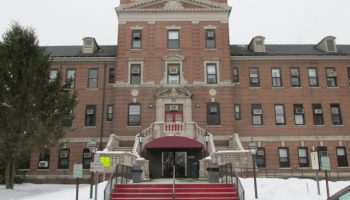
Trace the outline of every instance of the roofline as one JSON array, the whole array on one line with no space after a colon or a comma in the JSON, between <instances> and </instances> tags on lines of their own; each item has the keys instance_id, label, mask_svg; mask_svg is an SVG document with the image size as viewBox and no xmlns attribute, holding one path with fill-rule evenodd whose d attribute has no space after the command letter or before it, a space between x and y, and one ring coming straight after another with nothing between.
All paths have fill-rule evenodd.
<instances>
[{"instance_id":1,"label":"roofline","mask_svg":"<svg viewBox=\"0 0 350 200\"><path fill-rule=\"evenodd\" d=\"M299 55L290 55L285 56L231 56L231 60L236 61L285 61L289 60L296 61L315 60L334 61L339 61L343 60L348 61L350 60L350 55L344 56L345 55L335 56L331 56L325 55L327 56L322 55L318 56L312 55L305 55L307 56Z\"/></svg>"},{"instance_id":2,"label":"roofline","mask_svg":"<svg viewBox=\"0 0 350 200\"><path fill-rule=\"evenodd\" d=\"M116 57L57 57L53 56L51 57L50 58L50 62L115 62L117 61Z\"/></svg>"}]
</instances>

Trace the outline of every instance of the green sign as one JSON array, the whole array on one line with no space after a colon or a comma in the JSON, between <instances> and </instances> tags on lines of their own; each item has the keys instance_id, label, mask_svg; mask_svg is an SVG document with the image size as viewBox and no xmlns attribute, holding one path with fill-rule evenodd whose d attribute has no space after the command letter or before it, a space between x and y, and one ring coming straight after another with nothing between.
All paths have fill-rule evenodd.
<instances>
[{"instance_id":1,"label":"green sign","mask_svg":"<svg viewBox=\"0 0 350 200\"><path fill-rule=\"evenodd\" d=\"M76 178L82 178L83 172L83 165L81 164L74 164L73 173L73 177Z\"/></svg>"},{"instance_id":2,"label":"green sign","mask_svg":"<svg viewBox=\"0 0 350 200\"><path fill-rule=\"evenodd\" d=\"M322 156L321 159L321 170L325 170L329 171L330 169L330 160L328 156Z\"/></svg>"},{"instance_id":3,"label":"green sign","mask_svg":"<svg viewBox=\"0 0 350 200\"><path fill-rule=\"evenodd\" d=\"M111 161L110 156L102 155L100 155L100 161L103 165L105 168L111 167L110 166L111 164L110 163Z\"/></svg>"}]
</instances>

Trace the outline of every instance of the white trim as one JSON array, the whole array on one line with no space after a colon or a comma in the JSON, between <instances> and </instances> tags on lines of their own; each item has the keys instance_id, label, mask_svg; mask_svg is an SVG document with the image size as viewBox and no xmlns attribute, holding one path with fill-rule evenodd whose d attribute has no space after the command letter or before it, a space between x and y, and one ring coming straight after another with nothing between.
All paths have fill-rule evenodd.
<instances>
[{"instance_id":1,"label":"white trim","mask_svg":"<svg viewBox=\"0 0 350 200\"><path fill-rule=\"evenodd\" d=\"M323 56L319 55L321 56L231 56L231 60L234 61L277 61L284 60L288 61L288 60L304 62L305 61L321 60L324 61L341 61L343 60L348 61L350 60L350 56Z\"/></svg>"},{"instance_id":2,"label":"white trim","mask_svg":"<svg viewBox=\"0 0 350 200\"><path fill-rule=\"evenodd\" d=\"M209 86L210 85L216 85L220 84L220 66L219 62L220 63L218 58L208 58L204 60L204 83ZM207 64L216 64L216 69L217 83L215 84L208 84L207 81Z\"/></svg>"},{"instance_id":3,"label":"white trim","mask_svg":"<svg viewBox=\"0 0 350 200\"><path fill-rule=\"evenodd\" d=\"M205 28L203 29L216 29L216 26L208 25L203 27Z\"/></svg>"},{"instance_id":4,"label":"white trim","mask_svg":"<svg viewBox=\"0 0 350 200\"><path fill-rule=\"evenodd\" d=\"M170 26L165 27L169 30L180 30L181 28L181 26L177 26L174 25Z\"/></svg>"},{"instance_id":5,"label":"white trim","mask_svg":"<svg viewBox=\"0 0 350 200\"><path fill-rule=\"evenodd\" d=\"M50 57L50 62L116 62L116 57Z\"/></svg>"},{"instance_id":6,"label":"white trim","mask_svg":"<svg viewBox=\"0 0 350 200\"><path fill-rule=\"evenodd\" d=\"M130 27L131 30L141 30L144 28L141 26L138 25Z\"/></svg>"},{"instance_id":7,"label":"white trim","mask_svg":"<svg viewBox=\"0 0 350 200\"><path fill-rule=\"evenodd\" d=\"M127 64L128 70L128 80L127 84L130 85L142 85L143 83L143 78L144 72L143 67L144 69L144 63L143 59L139 59L135 58L136 59L129 59L128 62L128 66ZM134 64L140 64L140 71L141 75L140 75L141 77L140 84L131 84L131 65Z\"/></svg>"}]
</instances>

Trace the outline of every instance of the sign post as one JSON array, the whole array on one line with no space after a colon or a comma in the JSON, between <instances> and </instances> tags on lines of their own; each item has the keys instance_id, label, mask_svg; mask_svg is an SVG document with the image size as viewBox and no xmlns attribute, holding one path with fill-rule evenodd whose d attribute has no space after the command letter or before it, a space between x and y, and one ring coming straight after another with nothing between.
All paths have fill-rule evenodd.
<instances>
[{"instance_id":1,"label":"sign post","mask_svg":"<svg viewBox=\"0 0 350 200\"><path fill-rule=\"evenodd\" d=\"M96 174L95 189L95 200L97 200L98 186L98 177L99 173L104 172L104 167L103 163L99 162L91 162L90 165L90 171Z\"/></svg>"},{"instance_id":2,"label":"sign post","mask_svg":"<svg viewBox=\"0 0 350 200\"><path fill-rule=\"evenodd\" d=\"M320 169L319 164L318 154L315 150L314 152L311 152L311 165L313 170L317 170L316 173L316 177L317 187L318 195L320 195L320 186L319 181L318 170Z\"/></svg>"},{"instance_id":3,"label":"sign post","mask_svg":"<svg viewBox=\"0 0 350 200\"><path fill-rule=\"evenodd\" d=\"M73 173L73 178L76 178L76 200L80 199L79 198L79 178L82 178L83 172L83 168L82 164L74 164Z\"/></svg>"},{"instance_id":4,"label":"sign post","mask_svg":"<svg viewBox=\"0 0 350 200\"><path fill-rule=\"evenodd\" d=\"M94 158L93 154L96 153L97 149L97 142L95 140L91 140L91 141L87 143L87 148L89 148L91 155L92 159ZM90 186L90 199L92 199L93 193L93 180L94 174L90 169L91 173Z\"/></svg>"},{"instance_id":5,"label":"sign post","mask_svg":"<svg viewBox=\"0 0 350 200\"><path fill-rule=\"evenodd\" d=\"M329 198L330 197L329 192L328 176L328 172L330 169L330 160L328 156L328 155L326 156L322 156L321 159L321 169L325 171L326 188L327 194L327 198Z\"/></svg>"}]
</instances>

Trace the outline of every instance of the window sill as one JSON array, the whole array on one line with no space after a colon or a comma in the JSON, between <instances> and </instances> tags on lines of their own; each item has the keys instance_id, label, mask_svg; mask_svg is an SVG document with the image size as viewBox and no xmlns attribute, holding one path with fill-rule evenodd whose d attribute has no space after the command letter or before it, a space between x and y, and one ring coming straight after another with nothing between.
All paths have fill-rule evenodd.
<instances>
[{"instance_id":1,"label":"window sill","mask_svg":"<svg viewBox=\"0 0 350 200\"><path fill-rule=\"evenodd\" d=\"M272 86L272 89L284 89L284 87L276 87Z\"/></svg>"},{"instance_id":2,"label":"window sill","mask_svg":"<svg viewBox=\"0 0 350 200\"><path fill-rule=\"evenodd\" d=\"M206 127L213 128L222 128L222 125L206 125Z\"/></svg>"},{"instance_id":3,"label":"window sill","mask_svg":"<svg viewBox=\"0 0 350 200\"><path fill-rule=\"evenodd\" d=\"M205 50L213 51L217 50L217 48L205 48Z\"/></svg>"},{"instance_id":4,"label":"window sill","mask_svg":"<svg viewBox=\"0 0 350 200\"><path fill-rule=\"evenodd\" d=\"M344 127L344 125L342 124L338 125L331 125L334 127Z\"/></svg>"},{"instance_id":5,"label":"window sill","mask_svg":"<svg viewBox=\"0 0 350 200\"><path fill-rule=\"evenodd\" d=\"M177 49L173 48L175 49L169 48L166 49L169 50L182 50L179 48Z\"/></svg>"},{"instance_id":6,"label":"window sill","mask_svg":"<svg viewBox=\"0 0 350 200\"><path fill-rule=\"evenodd\" d=\"M252 125L253 128L263 128L265 126L263 125Z\"/></svg>"},{"instance_id":7,"label":"window sill","mask_svg":"<svg viewBox=\"0 0 350 200\"><path fill-rule=\"evenodd\" d=\"M285 124L284 124L277 124L275 125L279 128L284 128L289 126Z\"/></svg>"},{"instance_id":8,"label":"window sill","mask_svg":"<svg viewBox=\"0 0 350 200\"><path fill-rule=\"evenodd\" d=\"M125 127L130 128L140 128L143 127L139 125L137 126L131 126L129 125Z\"/></svg>"},{"instance_id":9,"label":"window sill","mask_svg":"<svg viewBox=\"0 0 350 200\"><path fill-rule=\"evenodd\" d=\"M331 87L327 86L327 89L339 89L339 87L338 86L334 87Z\"/></svg>"},{"instance_id":10,"label":"window sill","mask_svg":"<svg viewBox=\"0 0 350 200\"><path fill-rule=\"evenodd\" d=\"M311 126L318 127L325 127L325 125L313 125Z\"/></svg>"},{"instance_id":11,"label":"window sill","mask_svg":"<svg viewBox=\"0 0 350 200\"><path fill-rule=\"evenodd\" d=\"M106 121L104 122L109 124L113 122L114 121Z\"/></svg>"},{"instance_id":12,"label":"window sill","mask_svg":"<svg viewBox=\"0 0 350 200\"><path fill-rule=\"evenodd\" d=\"M310 167L299 167L300 170L310 170L312 168Z\"/></svg>"},{"instance_id":13,"label":"window sill","mask_svg":"<svg viewBox=\"0 0 350 200\"><path fill-rule=\"evenodd\" d=\"M337 169L350 169L350 167L349 166L339 167L338 165Z\"/></svg>"},{"instance_id":14,"label":"window sill","mask_svg":"<svg viewBox=\"0 0 350 200\"><path fill-rule=\"evenodd\" d=\"M97 88L87 88L88 91L97 91L99 89Z\"/></svg>"},{"instance_id":15,"label":"window sill","mask_svg":"<svg viewBox=\"0 0 350 200\"><path fill-rule=\"evenodd\" d=\"M291 170L293 168L289 167L279 167L279 170Z\"/></svg>"},{"instance_id":16,"label":"window sill","mask_svg":"<svg viewBox=\"0 0 350 200\"><path fill-rule=\"evenodd\" d=\"M96 128L96 126L84 126L84 128L91 129Z\"/></svg>"},{"instance_id":17,"label":"window sill","mask_svg":"<svg viewBox=\"0 0 350 200\"><path fill-rule=\"evenodd\" d=\"M312 87L314 86L309 86L309 89L320 89L322 87L318 86L316 86Z\"/></svg>"},{"instance_id":18,"label":"window sill","mask_svg":"<svg viewBox=\"0 0 350 200\"><path fill-rule=\"evenodd\" d=\"M49 167L48 169L37 169L37 171L48 172L50 171Z\"/></svg>"},{"instance_id":19,"label":"window sill","mask_svg":"<svg viewBox=\"0 0 350 200\"><path fill-rule=\"evenodd\" d=\"M308 126L306 124L302 124L298 125L300 124L295 124L295 127L298 127L303 128Z\"/></svg>"},{"instance_id":20,"label":"window sill","mask_svg":"<svg viewBox=\"0 0 350 200\"><path fill-rule=\"evenodd\" d=\"M56 169L56 171L61 172L69 172L71 170L67 169Z\"/></svg>"},{"instance_id":21,"label":"window sill","mask_svg":"<svg viewBox=\"0 0 350 200\"><path fill-rule=\"evenodd\" d=\"M250 86L249 89L261 89L261 87L260 86L254 87Z\"/></svg>"},{"instance_id":22,"label":"window sill","mask_svg":"<svg viewBox=\"0 0 350 200\"><path fill-rule=\"evenodd\" d=\"M131 48L130 51L142 51L144 49L140 48Z\"/></svg>"},{"instance_id":23,"label":"window sill","mask_svg":"<svg viewBox=\"0 0 350 200\"><path fill-rule=\"evenodd\" d=\"M302 89L304 87L298 86L292 86L289 88L296 89Z\"/></svg>"}]
</instances>

